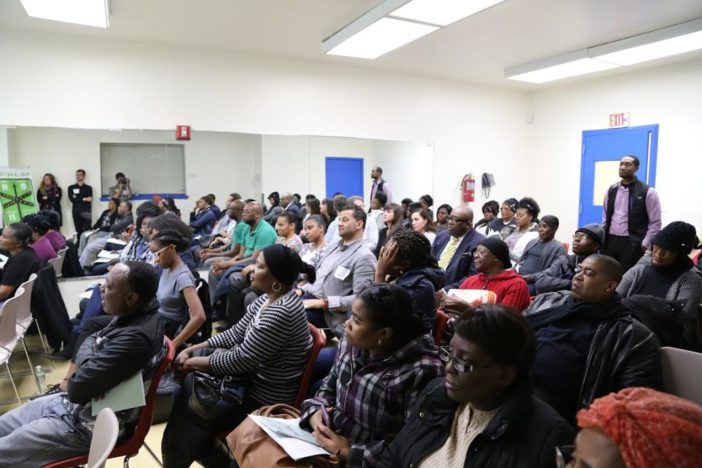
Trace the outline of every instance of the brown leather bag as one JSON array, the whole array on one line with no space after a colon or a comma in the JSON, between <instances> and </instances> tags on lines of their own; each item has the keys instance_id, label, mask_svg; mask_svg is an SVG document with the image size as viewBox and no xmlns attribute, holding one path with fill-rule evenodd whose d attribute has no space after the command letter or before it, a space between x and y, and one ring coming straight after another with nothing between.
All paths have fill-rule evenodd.
<instances>
[{"instance_id":1,"label":"brown leather bag","mask_svg":"<svg viewBox=\"0 0 702 468\"><path fill-rule=\"evenodd\" d=\"M294 460L250 418L246 418L237 428L228 435L226 439L228 447L241 468L274 468L293 467L316 468L335 468L341 466L341 460L336 456L319 456L309 457L298 461ZM277 417L285 419L300 418L300 411L290 405L282 404L276 404L269 406L265 406L253 412L252 414L269 417Z\"/></svg>"}]
</instances>

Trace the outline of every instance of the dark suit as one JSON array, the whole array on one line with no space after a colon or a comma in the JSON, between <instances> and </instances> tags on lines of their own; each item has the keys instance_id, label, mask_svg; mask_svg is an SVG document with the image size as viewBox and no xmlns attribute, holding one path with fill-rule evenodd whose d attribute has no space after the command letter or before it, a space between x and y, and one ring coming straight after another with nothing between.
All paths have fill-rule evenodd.
<instances>
[{"instance_id":1,"label":"dark suit","mask_svg":"<svg viewBox=\"0 0 702 468\"><path fill-rule=\"evenodd\" d=\"M445 290L456 289L468 275L472 275L476 273L473 263L471 253L485 237L473 229L464 236L460 243L446 270L446 283ZM439 262L441 254L451 238L451 236L448 230L444 230L437 234L430 254Z\"/></svg>"}]
</instances>

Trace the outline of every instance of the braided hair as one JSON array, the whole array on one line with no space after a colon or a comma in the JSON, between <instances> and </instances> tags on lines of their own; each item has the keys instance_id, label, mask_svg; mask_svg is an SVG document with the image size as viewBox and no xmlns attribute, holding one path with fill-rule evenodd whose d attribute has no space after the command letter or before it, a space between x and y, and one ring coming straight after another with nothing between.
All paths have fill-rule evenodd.
<instances>
[{"instance_id":1,"label":"braided hair","mask_svg":"<svg viewBox=\"0 0 702 468\"><path fill-rule=\"evenodd\" d=\"M408 269L430 267L438 268L438 264L436 259L431 256L431 245L428 239L421 233L407 229L403 229L395 232L390 238L393 239L398 250L398 257L410 263Z\"/></svg>"},{"instance_id":2,"label":"braided hair","mask_svg":"<svg viewBox=\"0 0 702 468\"><path fill-rule=\"evenodd\" d=\"M173 244L178 252L182 252L188 249L192 242L192 231L189 226L184 223L180 218L169 214L163 214L152 219L149 225L157 231L157 234L153 236L152 240L164 247Z\"/></svg>"},{"instance_id":3,"label":"braided hair","mask_svg":"<svg viewBox=\"0 0 702 468\"><path fill-rule=\"evenodd\" d=\"M388 328L392 330L391 344L394 350L400 349L414 339L424 334L422 315L414 306L411 296L404 288L393 284L370 285L356 297L365 305L368 319L375 329Z\"/></svg>"}]
</instances>

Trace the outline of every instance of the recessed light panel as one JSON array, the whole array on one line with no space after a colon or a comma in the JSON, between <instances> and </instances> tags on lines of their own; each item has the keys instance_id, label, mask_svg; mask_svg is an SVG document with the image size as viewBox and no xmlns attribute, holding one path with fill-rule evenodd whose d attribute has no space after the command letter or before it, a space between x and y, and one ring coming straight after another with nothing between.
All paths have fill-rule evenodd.
<instances>
[{"instance_id":1,"label":"recessed light panel","mask_svg":"<svg viewBox=\"0 0 702 468\"><path fill-rule=\"evenodd\" d=\"M384 17L340 43L326 53L330 55L334 55L373 59L402 46L436 30L438 27L390 18Z\"/></svg>"},{"instance_id":2,"label":"recessed light panel","mask_svg":"<svg viewBox=\"0 0 702 468\"><path fill-rule=\"evenodd\" d=\"M29 16L36 18L70 23L102 28L107 28L109 25L108 12L108 0L19 0Z\"/></svg>"}]
</instances>

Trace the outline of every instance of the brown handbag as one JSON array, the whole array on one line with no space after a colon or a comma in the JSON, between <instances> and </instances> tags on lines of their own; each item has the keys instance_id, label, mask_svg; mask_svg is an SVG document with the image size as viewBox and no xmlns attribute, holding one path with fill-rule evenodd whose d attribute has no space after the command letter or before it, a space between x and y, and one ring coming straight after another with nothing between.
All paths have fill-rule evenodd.
<instances>
[{"instance_id":1,"label":"brown handbag","mask_svg":"<svg viewBox=\"0 0 702 468\"><path fill-rule=\"evenodd\" d=\"M336 456L315 456L296 461L289 457L285 451L272 439L250 418L246 418L237 428L228 435L226 439L228 447L241 468L280 468L287 467L322 468L334 468L342 466L340 459ZM300 418L300 411L290 405L282 404L277 404L269 406L264 406L251 414L269 417L277 417L285 419Z\"/></svg>"}]
</instances>

